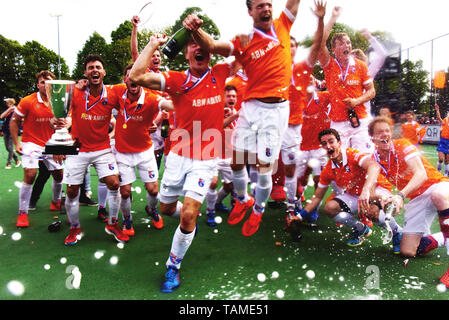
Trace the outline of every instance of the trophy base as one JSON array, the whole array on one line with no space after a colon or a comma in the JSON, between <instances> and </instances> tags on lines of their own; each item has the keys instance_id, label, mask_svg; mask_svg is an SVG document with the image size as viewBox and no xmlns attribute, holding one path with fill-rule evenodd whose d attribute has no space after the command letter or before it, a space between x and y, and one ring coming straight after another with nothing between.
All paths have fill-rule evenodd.
<instances>
[{"instance_id":1,"label":"trophy base","mask_svg":"<svg viewBox=\"0 0 449 320\"><path fill-rule=\"evenodd\" d=\"M77 155L79 152L79 147L78 147L74 145L46 145L43 154L63 155Z\"/></svg>"}]
</instances>

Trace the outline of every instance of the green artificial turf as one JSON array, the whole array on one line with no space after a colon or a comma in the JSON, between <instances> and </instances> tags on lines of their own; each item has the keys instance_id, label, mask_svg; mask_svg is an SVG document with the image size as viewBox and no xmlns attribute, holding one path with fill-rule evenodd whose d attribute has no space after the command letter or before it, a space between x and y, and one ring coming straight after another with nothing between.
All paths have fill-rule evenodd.
<instances>
[{"instance_id":1,"label":"green artificial turf","mask_svg":"<svg viewBox=\"0 0 449 320\"><path fill-rule=\"evenodd\" d=\"M104 223L96 220L96 207L81 207L80 216L84 237L73 247L64 246L64 240L69 230L65 216L49 211L51 182L47 183L36 210L30 213L30 227L26 229L15 228L19 187L24 172L20 167L5 171L2 165L0 191L0 225L3 230L0 235L0 300L241 300L343 300L366 299L395 300L446 300L449 293L437 291L438 280L447 269L448 261L445 248L436 249L428 257L411 259L405 268L403 257L393 255L391 245L382 245L381 230L375 225L373 234L361 247L351 248L345 245L351 231L337 226L321 212L317 228L303 228L303 238L297 243L291 241L289 234L284 231L284 208L267 207L260 229L250 239L241 235L242 222L235 226L227 225L225 214L218 213L224 221L215 227L207 227L204 204L198 219L199 231L186 255L181 267L181 286L172 294L161 294L160 289L173 235L179 221L164 216L164 227L161 231L154 228L144 210L146 202L143 185L139 180L135 185L132 206L136 235L120 249L115 240L104 232ZM16 296L6 287L13 280L20 282L24 288L24 294ZM423 146L424 155L436 165L435 146ZM58 220L64 221L60 231L52 234L47 230L48 224ZM95 200L97 180L96 173L92 169L92 184ZM0 150L0 164L6 163L6 153L3 146ZM439 231L439 226L435 220L431 231ZM18 234L22 237L18 241L12 238ZM311 193L310 187L306 193L308 198ZM397 220L402 224L402 214ZM224 203L229 206L229 198Z\"/></svg>"}]
</instances>

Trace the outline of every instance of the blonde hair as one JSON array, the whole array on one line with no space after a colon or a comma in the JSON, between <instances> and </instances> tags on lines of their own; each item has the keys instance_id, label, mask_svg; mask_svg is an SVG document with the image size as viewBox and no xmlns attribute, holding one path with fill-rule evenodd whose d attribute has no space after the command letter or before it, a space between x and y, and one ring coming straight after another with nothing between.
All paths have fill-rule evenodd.
<instances>
[{"instance_id":1,"label":"blonde hair","mask_svg":"<svg viewBox=\"0 0 449 320\"><path fill-rule=\"evenodd\" d=\"M11 104L15 105L16 103L15 99L11 98L6 99L4 100L6 104Z\"/></svg>"},{"instance_id":2,"label":"blonde hair","mask_svg":"<svg viewBox=\"0 0 449 320\"><path fill-rule=\"evenodd\" d=\"M387 123L390 127L393 132L393 122L391 118L383 116L377 116L369 123L368 128L368 132L371 137L373 136L374 132L374 126L378 123Z\"/></svg>"}]
</instances>

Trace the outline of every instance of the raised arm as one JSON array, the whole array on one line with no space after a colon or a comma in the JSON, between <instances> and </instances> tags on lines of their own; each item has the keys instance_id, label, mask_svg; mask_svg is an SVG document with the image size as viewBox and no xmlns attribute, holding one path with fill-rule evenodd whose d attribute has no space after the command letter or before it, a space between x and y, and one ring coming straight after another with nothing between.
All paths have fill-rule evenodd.
<instances>
[{"instance_id":1,"label":"raised arm","mask_svg":"<svg viewBox=\"0 0 449 320\"><path fill-rule=\"evenodd\" d=\"M167 37L160 34L155 34L151 36L151 37L149 42L144 49L135 62L130 72L129 77L132 82L150 89L157 90L161 90L162 81L161 78L162 76L159 74L151 72L146 72L147 68L150 63L151 58L154 52L159 46L167 41Z\"/></svg>"},{"instance_id":2,"label":"raised arm","mask_svg":"<svg viewBox=\"0 0 449 320\"><path fill-rule=\"evenodd\" d=\"M137 39L138 31L137 33L138 25L139 21L140 23L140 18L137 16L133 16L133 17L131 20L133 26L132 31L130 44L131 48L131 52L132 60L134 63L136 61L139 55L138 48L138 37Z\"/></svg>"},{"instance_id":3,"label":"raised arm","mask_svg":"<svg viewBox=\"0 0 449 320\"><path fill-rule=\"evenodd\" d=\"M442 119L440 111L439 106L438 104L435 104L435 109L437 118L441 125L442 123L443 125L443 121L445 120Z\"/></svg>"},{"instance_id":4,"label":"raised arm","mask_svg":"<svg viewBox=\"0 0 449 320\"><path fill-rule=\"evenodd\" d=\"M202 49L206 50L214 54L218 54L226 57L230 56L232 47L230 42L225 41L221 41L213 39L208 33L201 29L203 22L204 21L194 14L191 14L185 18L183 22L183 25L186 29L191 31L194 39Z\"/></svg>"},{"instance_id":5,"label":"raised arm","mask_svg":"<svg viewBox=\"0 0 449 320\"><path fill-rule=\"evenodd\" d=\"M326 4L321 0L317 0L319 1L315 1L315 10L312 11L318 19L318 24L317 29L314 36L314 40L310 49L308 57L308 62L313 66L317 60L320 50L323 37L324 27L324 18L326 11Z\"/></svg>"},{"instance_id":6,"label":"raised arm","mask_svg":"<svg viewBox=\"0 0 449 320\"><path fill-rule=\"evenodd\" d=\"M321 66L326 66L329 61L330 57L330 53L326 45L326 43L328 39L333 27L341 13L341 7L335 6L332 12L331 18L325 26L323 32L323 36L318 57L319 63L320 61Z\"/></svg>"},{"instance_id":7,"label":"raised arm","mask_svg":"<svg viewBox=\"0 0 449 320\"><path fill-rule=\"evenodd\" d=\"M290 13L296 17L297 15L300 2L300 0L288 0L286 4L286 9L290 11Z\"/></svg>"}]
</instances>

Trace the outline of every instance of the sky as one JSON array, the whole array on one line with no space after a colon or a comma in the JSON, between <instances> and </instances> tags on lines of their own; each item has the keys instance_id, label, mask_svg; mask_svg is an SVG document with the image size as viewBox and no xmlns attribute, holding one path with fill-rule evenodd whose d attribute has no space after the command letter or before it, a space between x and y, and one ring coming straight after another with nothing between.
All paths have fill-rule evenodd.
<instances>
[{"instance_id":1,"label":"sky","mask_svg":"<svg viewBox=\"0 0 449 320\"><path fill-rule=\"evenodd\" d=\"M43 0L37 1L23 0L1 1L2 17L0 21L0 34L9 39L18 41L22 45L27 41L35 40L62 56L72 72L75 64L77 53L95 30L109 42L111 33L123 22L139 12L142 7L149 0L131 0L127 1L117 0ZM371 31L387 31L402 47L402 58L408 58L415 61L419 59L423 60L425 69L429 71L447 70L449 66L449 59L446 54L449 49L449 26L446 21L449 4L448 0L429 0L425 1L415 0L328 0L325 22L329 19L333 6L341 6L343 11L338 21L358 30L365 28ZM246 33L251 30L252 24L245 5L245 0L153 0L151 6L154 12L150 20L140 28L152 29L160 29L173 24L187 7L196 6L201 8L217 25L221 33L221 38L227 40L239 33ZM314 4L314 0L301 0L298 15L290 33L300 40L307 36L313 35L316 27L316 19L310 10ZM285 8L286 0L272 0L275 17ZM306 56L306 49L298 51L296 59L301 59ZM55 15L59 15L59 37L60 41L58 47L58 19ZM433 55L431 42L433 38Z\"/></svg>"}]
</instances>

